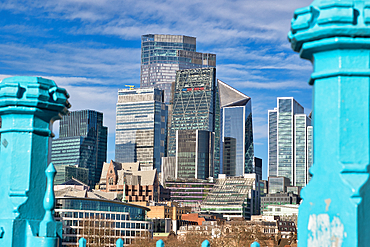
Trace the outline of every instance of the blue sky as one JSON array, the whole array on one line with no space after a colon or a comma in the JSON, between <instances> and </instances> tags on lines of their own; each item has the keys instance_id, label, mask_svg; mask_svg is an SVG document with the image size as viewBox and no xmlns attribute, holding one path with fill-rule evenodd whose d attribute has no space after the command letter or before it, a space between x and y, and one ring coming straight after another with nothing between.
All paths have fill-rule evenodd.
<instances>
[{"instance_id":1,"label":"blue sky","mask_svg":"<svg viewBox=\"0 0 370 247\"><path fill-rule=\"evenodd\" d=\"M309 5L312 0L231 0L227 1L213 0L196 1L192 0L160 1L150 0L68 0L50 1L36 0L32 1L2 0L0 6L0 79L17 75L41 76L55 80L58 86L66 88L71 96L72 110L92 109L104 112L104 124L109 127L108 160L114 159L115 108L117 97L117 90L126 84L139 86L140 74L140 36L149 33L187 35L197 37L197 51L215 53L217 57L217 78L229 84L252 98L255 151L255 156L263 158L264 174L267 174L267 110L276 107L276 97L292 96L304 107L308 114L311 109L311 87L307 84L312 68L310 62L300 59L297 53L292 51L286 37L290 27L290 21L295 9ZM57 133L58 123L53 127Z\"/></svg>"}]
</instances>

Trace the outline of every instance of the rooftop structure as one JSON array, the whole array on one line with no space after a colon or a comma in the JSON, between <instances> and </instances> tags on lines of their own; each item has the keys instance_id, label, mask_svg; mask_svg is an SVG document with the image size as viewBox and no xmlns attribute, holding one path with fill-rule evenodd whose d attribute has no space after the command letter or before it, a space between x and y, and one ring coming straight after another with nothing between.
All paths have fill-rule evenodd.
<instances>
[{"instance_id":1,"label":"rooftop structure","mask_svg":"<svg viewBox=\"0 0 370 247\"><path fill-rule=\"evenodd\" d=\"M201 205L201 212L204 213L210 212L213 213L218 213L223 214L224 219L231 219L235 218L250 219L252 215L258 213L259 209L256 209L255 204L256 202L255 197L257 197L256 189L255 185L256 181L256 177L228 177L220 175L215 184L213 188L208 194Z\"/></svg>"},{"instance_id":2,"label":"rooftop structure","mask_svg":"<svg viewBox=\"0 0 370 247\"><path fill-rule=\"evenodd\" d=\"M195 68L212 67L216 67L216 54L202 53L196 52L196 38L187 36L179 35L148 34L141 37L141 72L140 87L155 87L164 90L164 102L169 103L172 99L172 85L175 80L177 70L191 69Z\"/></svg>"}]
</instances>

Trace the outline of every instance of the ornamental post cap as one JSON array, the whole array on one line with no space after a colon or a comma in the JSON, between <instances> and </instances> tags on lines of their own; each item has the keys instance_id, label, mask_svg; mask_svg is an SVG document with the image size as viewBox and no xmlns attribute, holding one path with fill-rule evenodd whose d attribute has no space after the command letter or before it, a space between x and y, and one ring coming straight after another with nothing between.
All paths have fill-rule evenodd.
<instances>
[{"instance_id":1,"label":"ornamental post cap","mask_svg":"<svg viewBox=\"0 0 370 247\"><path fill-rule=\"evenodd\" d=\"M0 83L0 108L5 111L7 107L35 107L41 109L59 112L64 115L66 114L71 106L68 101L69 95L65 89L58 87L54 81L40 77L20 76L4 78Z\"/></svg>"},{"instance_id":2,"label":"ornamental post cap","mask_svg":"<svg viewBox=\"0 0 370 247\"><path fill-rule=\"evenodd\" d=\"M353 38L358 37L370 37L370 0L314 0L310 6L297 9L294 14L291 24L291 31L287 34L293 50L298 52L301 50L303 43L333 37L349 37Z\"/></svg>"}]
</instances>

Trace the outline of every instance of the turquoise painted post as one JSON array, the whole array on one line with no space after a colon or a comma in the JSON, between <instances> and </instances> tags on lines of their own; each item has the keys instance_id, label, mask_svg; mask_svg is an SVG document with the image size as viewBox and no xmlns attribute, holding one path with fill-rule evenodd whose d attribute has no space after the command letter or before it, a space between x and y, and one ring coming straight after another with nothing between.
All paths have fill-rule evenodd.
<instances>
[{"instance_id":1,"label":"turquoise painted post","mask_svg":"<svg viewBox=\"0 0 370 247\"><path fill-rule=\"evenodd\" d=\"M122 239L117 239L116 243L116 247L123 247L123 243L124 244Z\"/></svg>"},{"instance_id":2,"label":"turquoise painted post","mask_svg":"<svg viewBox=\"0 0 370 247\"><path fill-rule=\"evenodd\" d=\"M210 242L208 240L204 240L201 245L201 247L210 247Z\"/></svg>"},{"instance_id":3,"label":"turquoise painted post","mask_svg":"<svg viewBox=\"0 0 370 247\"><path fill-rule=\"evenodd\" d=\"M164 247L165 246L164 241L160 239L160 241L159 239L156 243L156 247Z\"/></svg>"},{"instance_id":4,"label":"turquoise painted post","mask_svg":"<svg viewBox=\"0 0 370 247\"><path fill-rule=\"evenodd\" d=\"M260 247L260 244L257 242L253 242L250 247Z\"/></svg>"},{"instance_id":5,"label":"turquoise painted post","mask_svg":"<svg viewBox=\"0 0 370 247\"><path fill-rule=\"evenodd\" d=\"M308 7L296 10L292 22L291 31L288 36L294 51L299 52L301 57L312 62L314 69L310 81L313 89L314 164L311 170L313 177L309 184L302 192L303 202L300 207L298 219L298 247L311 246L344 246L349 247L368 246L370 242L370 201L369 164L370 134L369 129L370 95L370 0L316 0Z\"/></svg>"},{"instance_id":6,"label":"turquoise painted post","mask_svg":"<svg viewBox=\"0 0 370 247\"><path fill-rule=\"evenodd\" d=\"M67 102L68 94L64 89L58 88L54 81L38 77L11 77L3 80L0 84L0 116L2 120L0 147L0 179L1 183L0 198L0 228L2 232L0 236L0 247L13 247L20 246L31 247L42 246L49 247L57 245L61 237L61 224L56 224L53 220L53 194L51 178L53 174L52 164L47 171L49 187L46 194L46 181L45 172L48 162L48 148L52 133L50 129L50 124L68 112L67 108L71 105Z\"/></svg>"},{"instance_id":7,"label":"turquoise painted post","mask_svg":"<svg viewBox=\"0 0 370 247\"><path fill-rule=\"evenodd\" d=\"M82 238L79 239L78 243L78 247L86 247L86 239L82 237Z\"/></svg>"}]
</instances>

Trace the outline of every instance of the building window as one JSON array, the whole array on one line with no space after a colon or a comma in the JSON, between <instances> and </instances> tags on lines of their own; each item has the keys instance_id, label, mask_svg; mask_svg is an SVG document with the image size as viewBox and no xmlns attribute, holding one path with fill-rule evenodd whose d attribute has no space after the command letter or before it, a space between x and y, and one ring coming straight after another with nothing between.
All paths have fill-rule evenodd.
<instances>
[{"instance_id":1,"label":"building window","mask_svg":"<svg viewBox=\"0 0 370 247\"><path fill-rule=\"evenodd\" d=\"M109 178L109 185L113 185L113 178Z\"/></svg>"}]
</instances>

